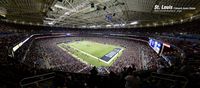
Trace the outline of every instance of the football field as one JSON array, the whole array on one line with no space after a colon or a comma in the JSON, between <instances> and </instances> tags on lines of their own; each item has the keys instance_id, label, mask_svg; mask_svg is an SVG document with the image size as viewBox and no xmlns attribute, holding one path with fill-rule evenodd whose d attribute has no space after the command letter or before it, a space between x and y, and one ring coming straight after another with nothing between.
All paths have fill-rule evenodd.
<instances>
[{"instance_id":1,"label":"football field","mask_svg":"<svg viewBox=\"0 0 200 88\"><path fill-rule=\"evenodd\" d=\"M84 63L94 66L98 67L105 66L111 66L117 59L123 53L121 52L125 49L122 47L113 45L105 44L89 41L73 41L66 43L61 43L56 45L59 47L65 52L71 55L75 58Z\"/></svg>"}]
</instances>

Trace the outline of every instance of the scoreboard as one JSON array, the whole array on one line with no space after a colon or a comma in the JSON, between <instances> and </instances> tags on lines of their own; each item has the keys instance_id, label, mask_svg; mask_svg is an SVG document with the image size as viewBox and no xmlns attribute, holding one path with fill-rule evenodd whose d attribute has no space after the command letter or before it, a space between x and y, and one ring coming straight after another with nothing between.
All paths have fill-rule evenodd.
<instances>
[{"instance_id":1,"label":"scoreboard","mask_svg":"<svg viewBox=\"0 0 200 88\"><path fill-rule=\"evenodd\" d=\"M157 41L154 39L149 38L149 44L151 48L153 48L154 51L159 54L162 49L163 44L161 42Z\"/></svg>"}]
</instances>

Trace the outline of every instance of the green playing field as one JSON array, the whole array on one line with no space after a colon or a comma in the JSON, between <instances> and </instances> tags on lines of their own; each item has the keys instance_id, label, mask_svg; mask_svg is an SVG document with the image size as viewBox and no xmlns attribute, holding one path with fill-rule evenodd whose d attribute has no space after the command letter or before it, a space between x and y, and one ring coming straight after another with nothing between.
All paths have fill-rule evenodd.
<instances>
[{"instance_id":1,"label":"green playing field","mask_svg":"<svg viewBox=\"0 0 200 88\"><path fill-rule=\"evenodd\" d=\"M81 61L82 62L95 66L99 67L102 66L111 66L117 58L121 55L123 50L125 49L123 48L118 46L106 44L96 43L98 42L84 41L73 41L69 43L62 43L58 44L58 48L59 47L65 51L66 52L73 56L75 58ZM111 57L111 61L109 61L109 63L100 59L101 58L105 55L114 50L116 48L121 48L122 50L112 58Z\"/></svg>"}]
</instances>

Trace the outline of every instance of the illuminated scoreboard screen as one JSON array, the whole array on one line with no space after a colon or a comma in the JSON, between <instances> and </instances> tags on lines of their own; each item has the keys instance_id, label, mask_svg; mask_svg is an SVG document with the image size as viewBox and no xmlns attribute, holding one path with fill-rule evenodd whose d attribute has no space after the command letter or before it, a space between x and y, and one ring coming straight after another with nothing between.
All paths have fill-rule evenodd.
<instances>
[{"instance_id":1,"label":"illuminated scoreboard screen","mask_svg":"<svg viewBox=\"0 0 200 88\"><path fill-rule=\"evenodd\" d=\"M153 47L153 50L157 53L159 53L162 48L162 43L150 38L149 39L149 44L152 49Z\"/></svg>"}]
</instances>

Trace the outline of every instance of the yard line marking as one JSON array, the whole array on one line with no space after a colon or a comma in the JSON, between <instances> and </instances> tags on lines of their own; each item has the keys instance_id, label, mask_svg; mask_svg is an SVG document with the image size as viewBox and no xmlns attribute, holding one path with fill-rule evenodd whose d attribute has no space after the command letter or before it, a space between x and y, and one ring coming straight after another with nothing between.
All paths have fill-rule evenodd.
<instances>
[{"instance_id":1,"label":"yard line marking","mask_svg":"<svg viewBox=\"0 0 200 88\"><path fill-rule=\"evenodd\" d=\"M77 56L73 54L70 52L69 52L64 48L59 45L57 46L59 47L63 50L71 55L72 55L72 57L76 58L83 63L88 64L86 65L90 64L88 63Z\"/></svg>"},{"instance_id":2,"label":"yard line marking","mask_svg":"<svg viewBox=\"0 0 200 88\"><path fill-rule=\"evenodd\" d=\"M116 54L114 54L116 55L112 57L108 62L107 62L103 60L88 53L76 48L72 46L67 45L68 46L76 50L81 52L82 53L87 55L93 58L103 62L107 64L111 64L109 63L113 61L114 58L115 60L115 57L117 57L119 53L121 53L124 49L123 48ZM84 63L88 64L90 63L88 63L82 59L75 55L70 52L69 52L64 48L61 46L60 45L62 44L58 45L59 47L70 54L75 58L79 59L80 61ZM67 44L61 43L64 45L65 45Z\"/></svg>"},{"instance_id":3,"label":"yard line marking","mask_svg":"<svg viewBox=\"0 0 200 88\"><path fill-rule=\"evenodd\" d=\"M103 60L101 60L101 59L90 54L83 51L72 46L70 46L70 47L75 49L87 55L99 60L107 64L108 64L112 61L113 61L114 58L118 56L118 54L122 52L124 49L123 48L116 54L114 55L116 56L114 56L107 62Z\"/></svg>"}]
</instances>

